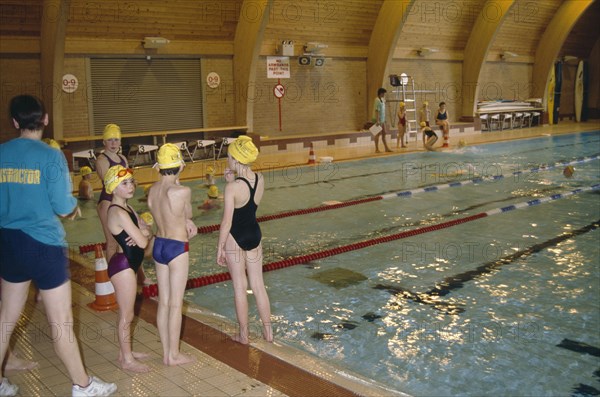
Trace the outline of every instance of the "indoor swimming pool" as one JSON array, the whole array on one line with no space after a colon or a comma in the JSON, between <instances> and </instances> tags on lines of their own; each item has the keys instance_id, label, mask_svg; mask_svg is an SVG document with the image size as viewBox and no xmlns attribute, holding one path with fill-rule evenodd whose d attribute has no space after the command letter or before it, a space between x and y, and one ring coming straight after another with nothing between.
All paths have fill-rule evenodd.
<instances>
[{"instance_id":1,"label":"indoor swimming pool","mask_svg":"<svg viewBox=\"0 0 600 397\"><path fill-rule=\"evenodd\" d=\"M393 390L415 395L574 395L600 389L600 272L599 268L600 216L600 133L594 132L471 146L440 152L427 152L305 167L281 167L265 171L266 189L258 215L268 215L375 197L380 199L328 210L282 217L261 223L265 264L348 246L333 255L268 272L264 275L272 307L276 342L298 349ZM232 282L226 281L186 291L186 300L235 322ZM222 272L215 261L217 233L202 233L191 241L190 279ZM64 224L71 247L103 240L93 203L83 203L84 219ZM194 220L199 227L220 223L221 210L198 210L207 195L202 181L186 183L194 188ZM130 202L140 213L146 209L141 187ZM251 316L258 336L260 328L255 307L251 305ZM562 175L567 163L576 168L572 179ZM153 277L152 264L146 264L147 273ZM218 183L221 192L225 184L221 177ZM396 236L384 242L384 236Z\"/></svg>"}]
</instances>

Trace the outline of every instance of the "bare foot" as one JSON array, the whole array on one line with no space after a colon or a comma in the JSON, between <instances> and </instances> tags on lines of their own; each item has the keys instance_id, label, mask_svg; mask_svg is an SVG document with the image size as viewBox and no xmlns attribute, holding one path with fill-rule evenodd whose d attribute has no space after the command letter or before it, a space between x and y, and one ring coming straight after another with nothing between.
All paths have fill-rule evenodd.
<instances>
[{"instance_id":1,"label":"bare foot","mask_svg":"<svg viewBox=\"0 0 600 397\"><path fill-rule=\"evenodd\" d=\"M28 371L33 369L38 366L38 362L28 360L21 358L17 356L11 352L8 356L5 367L5 371Z\"/></svg>"},{"instance_id":2,"label":"bare foot","mask_svg":"<svg viewBox=\"0 0 600 397\"><path fill-rule=\"evenodd\" d=\"M387 152L394 152L392 150L388 148L389 149L384 150Z\"/></svg>"},{"instance_id":3,"label":"bare foot","mask_svg":"<svg viewBox=\"0 0 600 397\"><path fill-rule=\"evenodd\" d=\"M375 153L381 153L381 151L377 149Z\"/></svg>"},{"instance_id":4,"label":"bare foot","mask_svg":"<svg viewBox=\"0 0 600 397\"><path fill-rule=\"evenodd\" d=\"M132 356L137 360L142 360L150 358L152 356L148 353L136 352L132 352Z\"/></svg>"},{"instance_id":5,"label":"bare foot","mask_svg":"<svg viewBox=\"0 0 600 397\"><path fill-rule=\"evenodd\" d=\"M270 324L268 325L263 325L263 337L267 342L272 343L273 341L272 328Z\"/></svg>"},{"instance_id":6,"label":"bare foot","mask_svg":"<svg viewBox=\"0 0 600 397\"><path fill-rule=\"evenodd\" d=\"M196 361L195 357L186 354L180 353L177 356L166 359L163 361L165 365L172 366L181 365L191 363Z\"/></svg>"},{"instance_id":7,"label":"bare foot","mask_svg":"<svg viewBox=\"0 0 600 397\"><path fill-rule=\"evenodd\" d=\"M234 341L241 344L247 345L249 342L248 337L243 337L239 334L236 334L231 337L233 341Z\"/></svg>"},{"instance_id":8,"label":"bare foot","mask_svg":"<svg viewBox=\"0 0 600 397\"><path fill-rule=\"evenodd\" d=\"M122 369L133 372L138 373L146 373L150 371L150 367L134 359L130 360L132 361L127 361L119 360L120 365Z\"/></svg>"}]
</instances>

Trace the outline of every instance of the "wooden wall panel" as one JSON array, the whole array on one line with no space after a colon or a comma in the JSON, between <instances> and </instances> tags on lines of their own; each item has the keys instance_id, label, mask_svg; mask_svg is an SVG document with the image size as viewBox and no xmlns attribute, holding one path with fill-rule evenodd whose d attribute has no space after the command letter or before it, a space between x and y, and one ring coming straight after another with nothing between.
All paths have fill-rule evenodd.
<instances>
[{"instance_id":1,"label":"wooden wall panel","mask_svg":"<svg viewBox=\"0 0 600 397\"><path fill-rule=\"evenodd\" d=\"M492 45L490 51L495 59L499 61L499 53L506 51L510 51L515 53L522 57L526 57L535 56L535 54L539 40L547 25L551 20L556 11L561 4L563 0L546 0L542 1L518 0L509 12L500 28ZM518 57L511 61L519 61Z\"/></svg>"},{"instance_id":2,"label":"wooden wall panel","mask_svg":"<svg viewBox=\"0 0 600 397\"><path fill-rule=\"evenodd\" d=\"M198 0L194 1L184 0L172 0L168 1L152 0L126 2L117 0L107 0L92 2L85 0L73 0L71 5L69 23L67 33L68 37L78 37L116 39L141 39L146 36L161 36L171 40L192 40L196 41L213 40L233 41L236 26L241 9L241 0Z\"/></svg>"},{"instance_id":3,"label":"wooden wall panel","mask_svg":"<svg viewBox=\"0 0 600 397\"><path fill-rule=\"evenodd\" d=\"M236 97L235 92L240 89L235 83L233 75L233 62L231 57L207 57L202 59L201 67L203 76L202 77L204 100L204 123L205 127L218 127L235 125L234 102ZM211 72L216 72L221 77L221 84L216 88L209 88L206 82L206 76Z\"/></svg>"},{"instance_id":4,"label":"wooden wall panel","mask_svg":"<svg viewBox=\"0 0 600 397\"><path fill-rule=\"evenodd\" d=\"M39 37L41 29L43 9L43 0L2 0L0 3L0 36L20 36Z\"/></svg>"},{"instance_id":5,"label":"wooden wall panel","mask_svg":"<svg viewBox=\"0 0 600 397\"><path fill-rule=\"evenodd\" d=\"M40 66L40 60L36 57L23 57L10 59L0 58L0 97L0 142L19 136L11 121L8 114L8 109L10 101L14 96L26 93L42 97Z\"/></svg>"},{"instance_id":6,"label":"wooden wall panel","mask_svg":"<svg viewBox=\"0 0 600 397\"><path fill-rule=\"evenodd\" d=\"M589 58L593 48L596 43L600 38L600 29L599 25L600 19L600 1L595 1L586 11L581 17L570 33L562 47L560 55L562 56L567 55L574 56L585 59Z\"/></svg>"},{"instance_id":7,"label":"wooden wall panel","mask_svg":"<svg viewBox=\"0 0 600 397\"><path fill-rule=\"evenodd\" d=\"M278 43L282 40L293 40L299 48L308 42L315 41L330 45L365 46L369 44L370 35L383 0L347 0L343 2L337 1L309 0L300 1L294 0L275 0L265 32L265 40Z\"/></svg>"},{"instance_id":8,"label":"wooden wall panel","mask_svg":"<svg viewBox=\"0 0 600 397\"><path fill-rule=\"evenodd\" d=\"M63 121L63 137L71 137L89 135L94 133L90 132L89 123L89 102L92 97L91 87L85 59L80 57L66 57L64 60L64 73L70 73L77 77L79 85L77 90L72 93L66 93L61 90L60 99L62 101Z\"/></svg>"}]
</instances>

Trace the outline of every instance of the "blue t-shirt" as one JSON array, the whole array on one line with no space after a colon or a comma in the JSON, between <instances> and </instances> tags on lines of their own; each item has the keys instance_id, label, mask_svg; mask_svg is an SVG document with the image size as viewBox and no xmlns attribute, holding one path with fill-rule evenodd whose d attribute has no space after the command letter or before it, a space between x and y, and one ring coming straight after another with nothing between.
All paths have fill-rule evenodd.
<instances>
[{"instance_id":1,"label":"blue t-shirt","mask_svg":"<svg viewBox=\"0 0 600 397\"><path fill-rule=\"evenodd\" d=\"M65 246L65 231L57 215L66 215L71 213L77 204L77 200L72 194L72 184L65 157L62 152L49 146L42 141L24 138L17 138L0 145L0 228L15 229L20 230L35 239L47 245L60 246Z\"/></svg>"}]
</instances>

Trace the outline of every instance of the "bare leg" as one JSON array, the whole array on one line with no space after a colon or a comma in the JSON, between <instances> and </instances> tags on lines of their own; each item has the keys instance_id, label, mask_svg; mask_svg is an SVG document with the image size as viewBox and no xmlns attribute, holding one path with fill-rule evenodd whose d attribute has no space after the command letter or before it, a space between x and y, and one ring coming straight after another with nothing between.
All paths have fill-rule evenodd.
<instances>
[{"instance_id":1,"label":"bare leg","mask_svg":"<svg viewBox=\"0 0 600 397\"><path fill-rule=\"evenodd\" d=\"M264 284L263 275L263 268L262 270L263 260L262 245L259 245L257 248L246 253L246 263L249 281L256 301L257 307L263 326L263 338L268 342L273 342L273 337L271 320L270 301Z\"/></svg>"},{"instance_id":2,"label":"bare leg","mask_svg":"<svg viewBox=\"0 0 600 397\"><path fill-rule=\"evenodd\" d=\"M24 359L16 355L11 351L9 350L4 371L28 371L37 367L39 362Z\"/></svg>"},{"instance_id":3,"label":"bare leg","mask_svg":"<svg viewBox=\"0 0 600 397\"><path fill-rule=\"evenodd\" d=\"M136 360L141 355L133 354L131 346L131 324L134 314L134 306L137 289L135 275L131 269L126 269L114 275L110 280L114 286L116 294L116 298L119 308L119 314L117 322L118 337L120 348L118 360L122 369L140 373L149 372L150 368L146 365L141 363Z\"/></svg>"},{"instance_id":4,"label":"bare leg","mask_svg":"<svg viewBox=\"0 0 600 397\"><path fill-rule=\"evenodd\" d=\"M1 326L0 331L0 363L4 362L8 349L10 338L20 317L27 298L30 282L16 283L12 283L2 280L1 299L4 304L0 305L0 322ZM4 375L4 369L0 370L2 378Z\"/></svg>"},{"instance_id":5,"label":"bare leg","mask_svg":"<svg viewBox=\"0 0 600 397\"><path fill-rule=\"evenodd\" d=\"M225 246L228 269L230 273L234 290L234 301L239 328L239 332L231 338L238 343L249 344L248 304L247 295L248 280L247 280L245 263L247 253L242 250L229 234Z\"/></svg>"},{"instance_id":6,"label":"bare leg","mask_svg":"<svg viewBox=\"0 0 600 397\"><path fill-rule=\"evenodd\" d=\"M386 139L386 129L385 124L381 124L382 129L381 133L382 141L384 145L386 153L387 152L392 152L392 150L388 147Z\"/></svg>"},{"instance_id":7,"label":"bare leg","mask_svg":"<svg viewBox=\"0 0 600 397\"><path fill-rule=\"evenodd\" d=\"M175 258L166 266L157 264L157 275L159 287L159 311L157 314L157 322L162 321L164 323L159 325L159 333L163 347L163 361L165 365L179 365L189 363L194 361L194 357L181 353L179 349L182 317L182 313L183 297L187 281L189 265L189 254L185 253Z\"/></svg>"},{"instance_id":8,"label":"bare leg","mask_svg":"<svg viewBox=\"0 0 600 397\"><path fill-rule=\"evenodd\" d=\"M375 135L375 141L376 153L380 153L379 146L379 140L382 133L383 132L379 132L379 133Z\"/></svg>"},{"instance_id":9,"label":"bare leg","mask_svg":"<svg viewBox=\"0 0 600 397\"><path fill-rule=\"evenodd\" d=\"M84 386L89 385L89 378L84 367L78 345L78 341L73 333L73 322L71 288L71 281L67 281L59 287L48 290L40 290L45 307L49 324L51 325L51 336L54 343L55 351L67 369L71 378L73 384Z\"/></svg>"}]
</instances>

